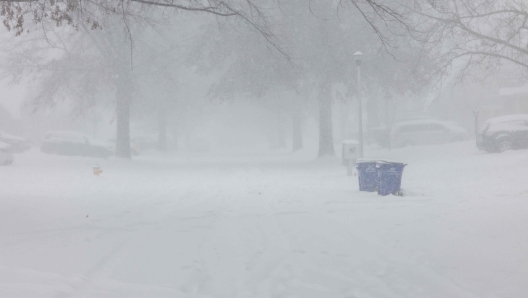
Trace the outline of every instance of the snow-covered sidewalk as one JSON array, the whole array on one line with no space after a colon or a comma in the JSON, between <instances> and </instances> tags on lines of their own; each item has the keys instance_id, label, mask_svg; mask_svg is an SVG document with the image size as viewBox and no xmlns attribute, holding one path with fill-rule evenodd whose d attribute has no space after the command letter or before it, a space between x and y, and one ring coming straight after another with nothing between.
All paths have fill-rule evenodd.
<instances>
[{"instance_id":1,"label":"snow-covered sidewalk","mask_svg":"<svg viewBox=\"0 0 528 298\"><path fill-rule=\"evenodd\" d=\"M143 156L130 161L48 156L35 151L16 156L14 165L0 169L0 297L325 297L351 298L378 297L522 297L528 294L528 160L528 150L493 154L479 153L470 141L439 146L425 146L394 150L368 149L368 157L408 162L403 181L404 197L380 197L373 193L358 192L357 177L347 177L345 168L336 160L317 161L300 155L281 155L201 158L185 156ZM94 163L99 163L104 171L100 178L91 174Z\"/></svg>"}]
</instances>

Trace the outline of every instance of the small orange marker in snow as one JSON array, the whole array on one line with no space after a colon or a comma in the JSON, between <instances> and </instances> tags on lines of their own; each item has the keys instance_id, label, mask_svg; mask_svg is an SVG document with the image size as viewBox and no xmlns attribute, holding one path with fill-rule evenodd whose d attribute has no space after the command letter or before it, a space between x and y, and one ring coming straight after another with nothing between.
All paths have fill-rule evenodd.
<instances>
[{"instance_id":1,"label":"small orange marker in snow","mask_svg":"<svg viewBox=\"0 0 528 298\"><path fill-rule=\"evenodd\" d=\"M101 169L99 165L95 165L93 168L93 175L98 176L101 174L102 174L103 170Z\"/></svg>"}]
</instances>

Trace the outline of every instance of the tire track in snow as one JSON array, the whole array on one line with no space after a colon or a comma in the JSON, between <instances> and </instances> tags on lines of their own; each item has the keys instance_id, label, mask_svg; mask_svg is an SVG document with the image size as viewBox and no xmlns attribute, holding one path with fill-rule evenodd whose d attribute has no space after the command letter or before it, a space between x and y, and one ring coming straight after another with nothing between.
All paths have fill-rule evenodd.
<instances>
[{"instance_id":1,"label":"tire track in snow","mask_svg":"<svg viewBox=\"0 0 528 298\"><path fill-rule=\"evenodd\" d=\"M119 247L108 255L94 271L91 283L81 290L82 294L89 294L94 281L116 266L125 258L134 256L122 256L122 250L126 245L144 239L150 227L165 225L170 221L193 222L187 226L191 229L197 229L199 225L212 228L211 237L202 241L199 254L187 281L179 287L187 296L241 297L348 297L414 297L410 294L421 290L410 282L409 277L426 276L425 285L441 280L440 285L455 287L435 272L404 257L387 254L378 240L361 233L353 235L341 232L340 226L347 223L331 220L331 224L324 227L324 232L310 231L311 225L325 223L331 216L327 214L307 213L284 213L275 204L280 192L267 190L264 183L255 182L259 177L243 180L247 173L242 172L206 185L207 191L196 190L190 195L182 198L168 208L166 204L152 207L147 217L149 226L139 222L137 231ZM353 238L361 249L357 252L367 260L358 262L352 253L344 254L332 251L332 244L327 252L315 247L297 250L290 246L295 235L310 242L333 243L340 238ZM292 218L312 218L301 230L295 231L288 228ZM472 297L471 293L459 289L453 291L451 297ZM306 196L316 197L312 189ZM319 194L323 198L326 194L322 189ZM402 273L404 278L398 277Z\"/></svg>"},{"instance_id":2,"label":"tire track in snow","mask_svg":"<svg viewBox=\"0 0 528 298\"><path fill-rule=\"evenodd\" d=\"M139 214L140 221L128 224L123 228L108 228L111 230L117 230L129 235L123 240L112 246L108 252L88 270L82 274L78 283L70 284L72 291L68 292L58 292L56 298L81 297L91 297L90 291L93 289L95 283L102 279L106 272L110 272L114 268L118 266L127 256L123 252L124 248L135 241L140 241L148 234L148 230L153 225L161 223L174 213L178 212L178 208L168 208L164 202L172 202L170 201L159 201L160 198L173 197L169 195L159 193L152 199L154 203L149 205L141 204L137 204L138 211L132 212L126 212L132 215ZM193 195L193 191L191 190L179 198L173 205L177 204L181 201L185 201L186 198ZM122 217L119 215L114 215L115 218Z\"/></svg>"},{"instance_id":3,"label":"tire track in snow","mask_svg":"<svg viewBox=\"0 0 528 298\"><path fill-rule=\"evenodd\" d=\"M353 235L344 228L339 228L346 223L322 216L318 220L319 224L324 224L324 229L310 231L306 229L297 228L294 232L299 237L294 241L308 250L303 254L298 256L295 264L301 273L302 279L297 281L297 290L293 289L287 293L294 296L302 293L301 288L309 289L311 284L320 284L325 290L317 294L308 295L303 297L323 297L327 295L335 297L350 295L354 297L476 297L479 296L431 268L415 261L398 252L386 248L387 244L368 234L368 229L363 232L359 229ZM426 289L437 289L439 293L422 293ZM304 225L308 218L296 225ZM340 242L339 239L348 239ZM315 243L315 238L320 243Z\"/></svg>"},{"instance_id":4,"label":"tire track in snow","mask_svg":"<svg viewBox=\"0 0 528 298\"><path fill-rule=\"evenodd\" d=\"M208 287L195 290L203 295L212 294L216 297L259 297L262 291L268 292L268 289L262 289L269 280L270 273L282 265L285 255L289 253L288 241L275 221L270 203L270 195L261 193L265 186L251 181L243 181L247 173L242 172L232 177L233 183L245 185L246 188L234 188L228 183L215 189L216 194L209 199L221 203L218 207L219 212L212 224L214 228L213 237L203 242L199 250L200 266L203 271L202 280L208 280ZM194 285L188 284L185 288L192 288Z\"/></svg>"},{"instance_id":5,"label":"tire track in snow","mask_svg":"<svg viewBox=\"0 0 528 298\"><path fill-rule=\"evenodd\" d=\"M215 196L211 197L203 194L204 185L200 179L195 179L193 184L184 187L185 193L179 195L171 189L168 191L159 190L155 197L144 200L136 201L135 205L130 207L126 213L130 217L132 217L137 220L124 226L130 234L126 239L113 246L108 254L103 257L89 270L82 275L82 280L77 284L71 285L74 290L70 293L60 293L61 297L90 297L90 293L96 288L95 284L99 282L114 269L129 258L133 258L136 256L124 254L126 247L133 247L138 243L142 243L144 239L148 238L152 229L170 224L169 221L178 222L200 220L212 221L219 215L217 210L221 210L224 203ZM227 188L221 181L216 181L211 179L206 185L208 187ZM118 217L120 221L124 220L122 212L117 215L114 215L114 219ZM189 216L189 214L194 214L198 211L198 216ZM191 226L190 229L195 228L198 226ZM211 223L207 223L205 226L211 225ZM153 247L157 243L152 243Z\"/></svg>"}]
</instances>

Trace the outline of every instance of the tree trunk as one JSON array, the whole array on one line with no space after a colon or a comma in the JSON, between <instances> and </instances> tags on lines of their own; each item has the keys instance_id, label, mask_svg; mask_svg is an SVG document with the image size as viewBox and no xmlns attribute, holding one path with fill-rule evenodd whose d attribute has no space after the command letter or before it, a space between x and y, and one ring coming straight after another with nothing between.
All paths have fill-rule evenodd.
<instances>
[{"instance_id":1,"label":"tree trunk","mask_svg":"<svg viewBox=\"0 0 528 298\"><path fill-rule=\"evenodd\" d=\"M294 152L303 148L302 124L302 114L298 107L296 107L292 115L292 151Z\"/></svg>"},{"instance_id":2,"label":"tree trunk","mask_svg":"<svg viewBox=\"0 0 528 298\"><path fill-rule=\"evenodd\" d=\"M163 152L167 152L167 118L166 111L163 107L162 109L160 109L158 113L159 119L158 124L159 130L158 149Z\"/></svg>"},{"instance_id":3,"label":"tree trunk","mask_svg":"<svg viewBox=\"0 0 528 298\"><path fill-rule=\"evenodd\" d=\"M129 95L124 84L119 84L116 95L117 99L117 117L116 122L117 126L116 141L116 157L131 158L130 143L130 107L131 103Z\"/></svg>"},{"instance_id":4,"label":"tree trunk","mask_svg":"<svg viewBox=\"0 0 528 298\"><path fill-rule=\"evenodd\" d=\"M318 157L329 156L335 156L334 145L333 141L332 120L332 100L329 86L323 84L319 92L319 150Z\"/></svg>"}]
</instances>

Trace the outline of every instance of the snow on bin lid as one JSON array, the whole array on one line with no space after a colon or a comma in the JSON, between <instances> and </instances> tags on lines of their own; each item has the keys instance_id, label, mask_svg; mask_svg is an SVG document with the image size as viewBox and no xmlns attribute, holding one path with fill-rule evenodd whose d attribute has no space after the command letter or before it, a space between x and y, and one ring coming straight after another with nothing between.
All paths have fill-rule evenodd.
<instances>
[{"instance_id":1,"label":"snow on bin lid","mask_svg":"<svg viewBox=\"0 0 528 298\"><path fill-rule=\"evenodd\" d=\"M407 165L405 162L395 161L385 160L373 159L369 159L361 158L356 160L356 164L359 163L368 163L387 164L402 164L406 166Z\"/></svg>"},{"instance_id":2,"label":"snow on bin lid","mask_svg":"<svg viewBox=\"0 0 528 298\"><path fill-rule=\"evenodd\" d=\"M402 164L406 166L407 164L403 162L398 161L382 160L376 160L377 164Z\"/></svg>"},{"instance_id":3,"label":"snow on bin lid","mask_svg":"<svg viewBox=\"0 0 528 298\"><path fill-rule=\"evenodd\" d=\"M365 163L369 162L370 163L374 163L378 161L379 160L369 159L360 158L356 160L356 164L359 163Z\"/></svg>"},{"instance_id":4,"label":"snow on bin lid","mask_svg":"<svg viewBox=\"0 0 528 298\"><path fill-rule=\"evenodd\" d=\"M359 145L359 142L355 140L345 140L344 139L343 144L348 144Z\"/></svg>"}]
</instances>

